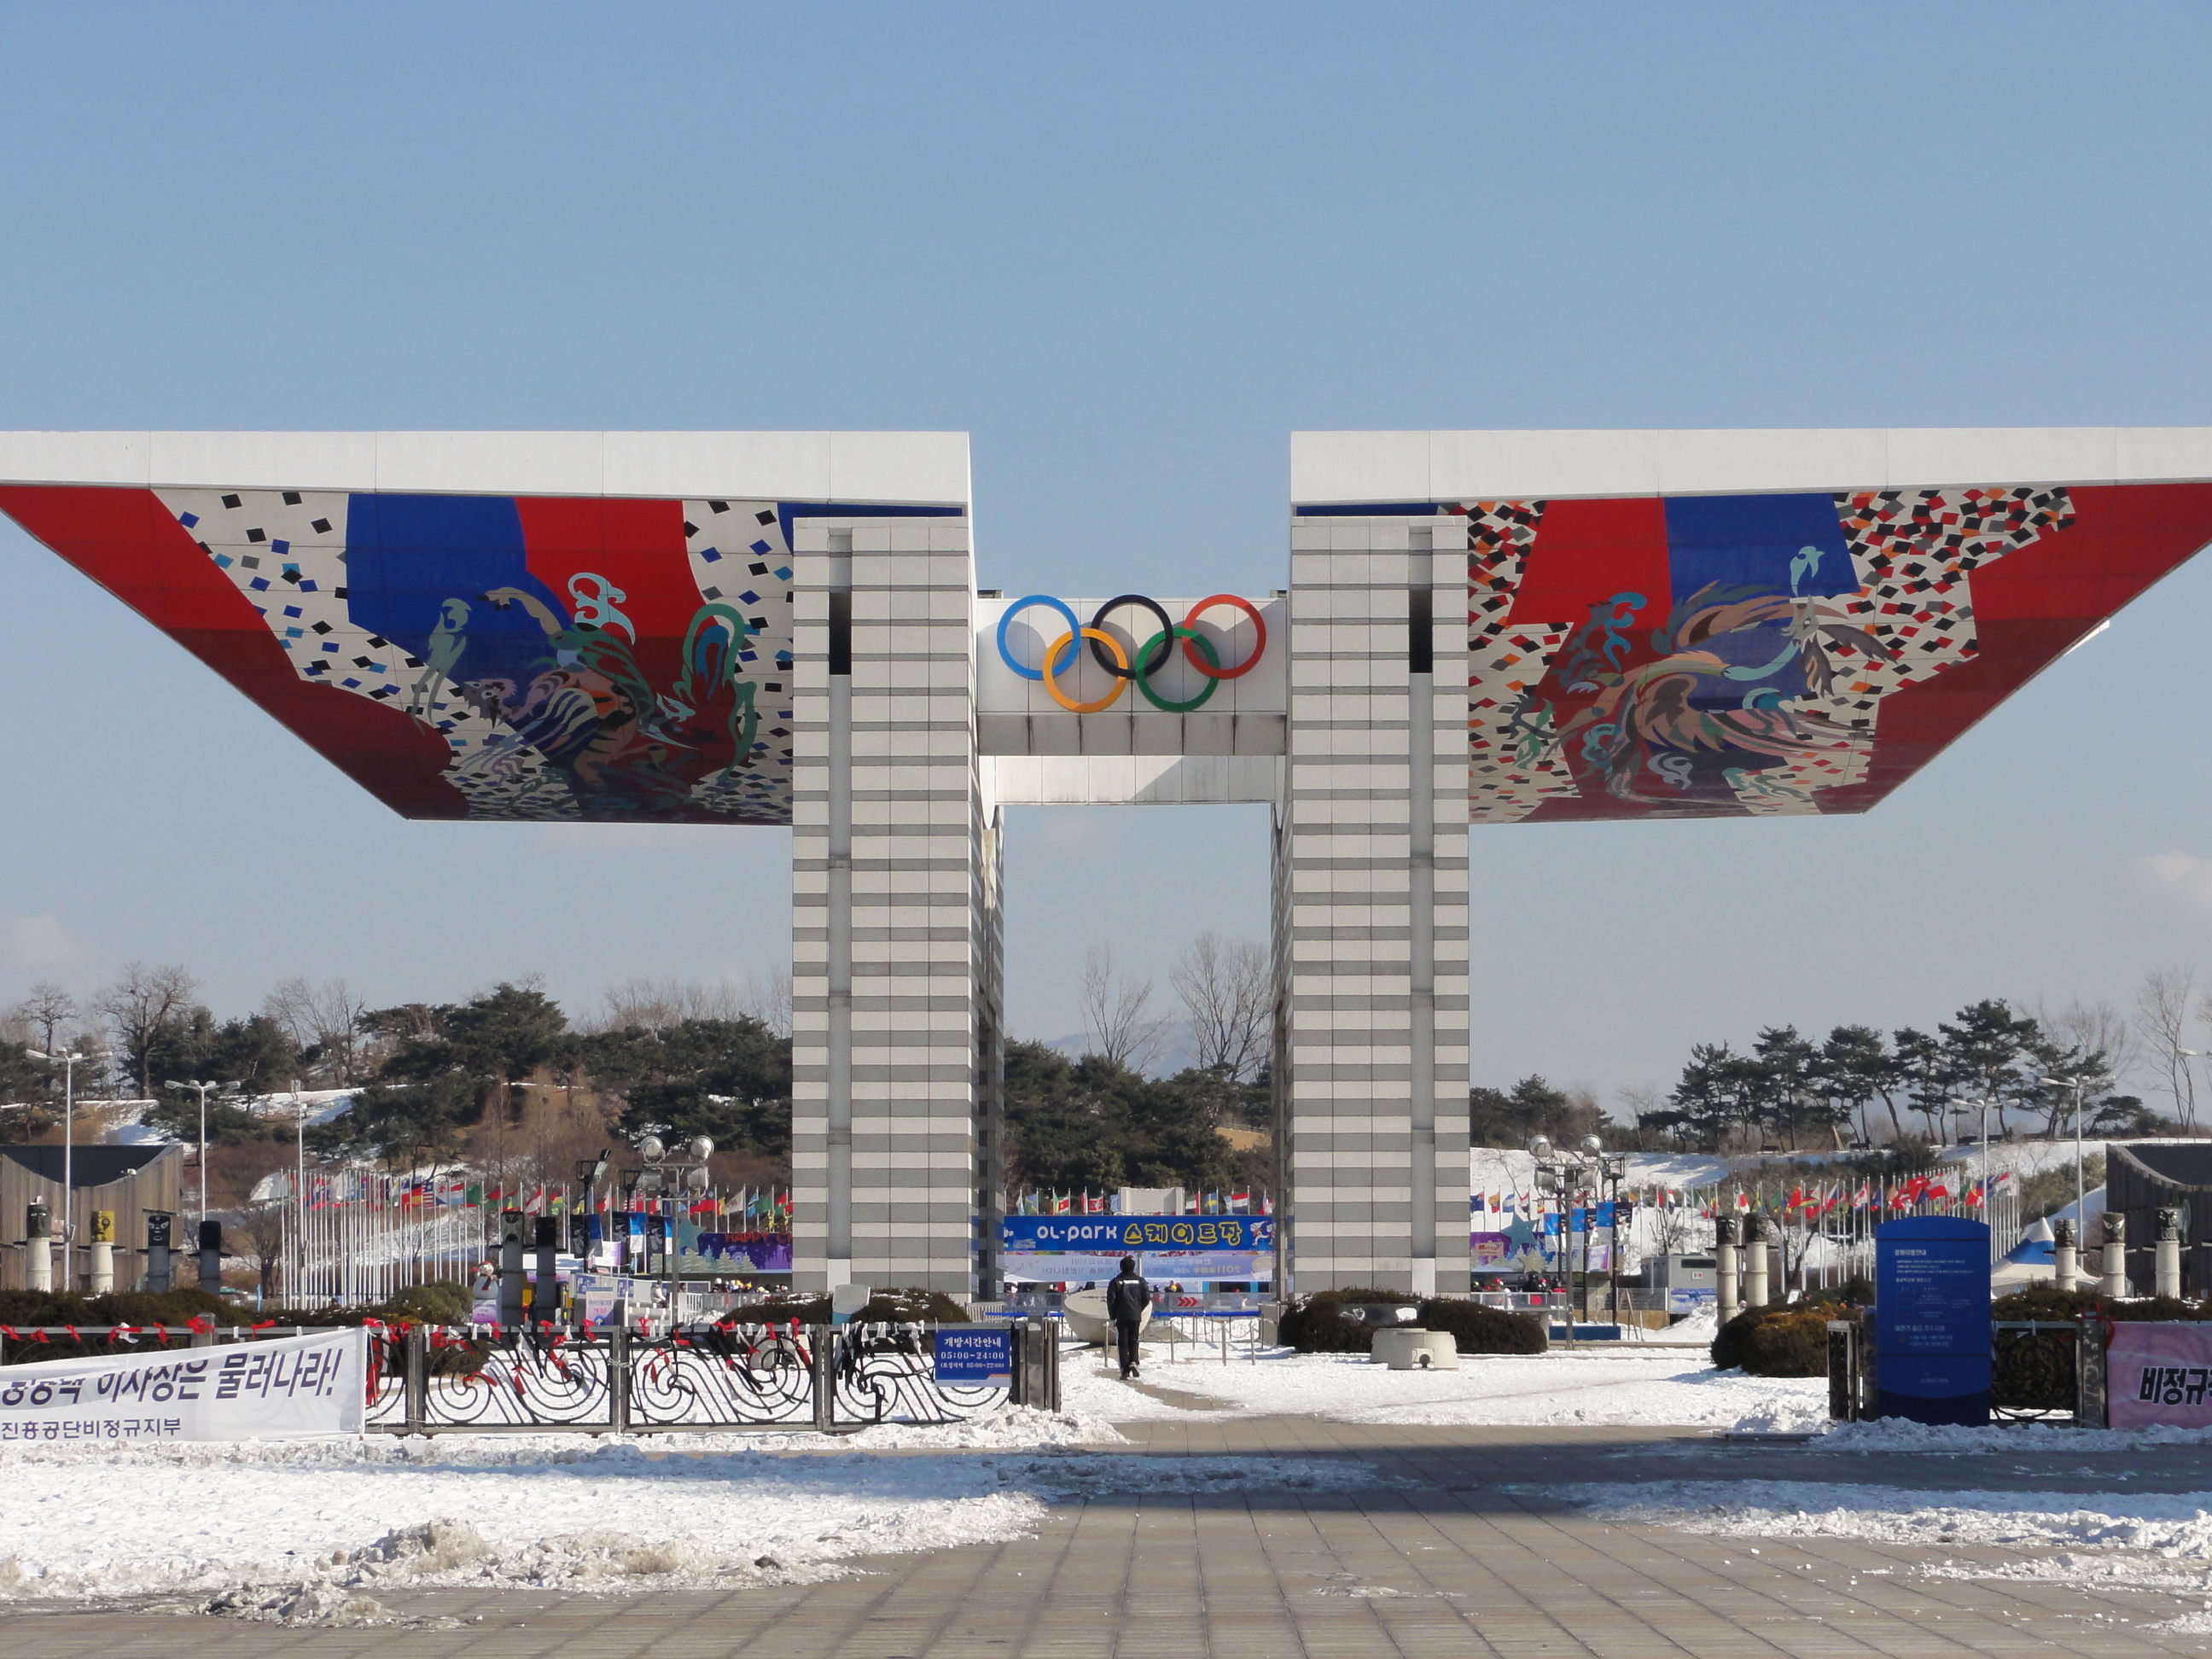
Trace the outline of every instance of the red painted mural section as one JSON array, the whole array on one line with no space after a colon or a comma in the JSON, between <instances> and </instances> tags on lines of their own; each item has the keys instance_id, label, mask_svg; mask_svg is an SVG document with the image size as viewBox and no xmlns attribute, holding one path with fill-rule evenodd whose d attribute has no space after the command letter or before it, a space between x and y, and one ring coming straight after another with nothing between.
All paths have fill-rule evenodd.
<instances>
[{"instance_id":1,"label":"red painted mural section","mask_svg":"<svg viewBox=\"0 0 2212 1659\"><path fill-rule=\"evenodd\" d=\"M405 817L457 819L466 816L465 803L441 775L450 757L443 740L400 711L302 680L261 616L149 490L106 487L0 486L0 508L32 535L173 638L365 788Z\"/></svg>"}]
</instances>

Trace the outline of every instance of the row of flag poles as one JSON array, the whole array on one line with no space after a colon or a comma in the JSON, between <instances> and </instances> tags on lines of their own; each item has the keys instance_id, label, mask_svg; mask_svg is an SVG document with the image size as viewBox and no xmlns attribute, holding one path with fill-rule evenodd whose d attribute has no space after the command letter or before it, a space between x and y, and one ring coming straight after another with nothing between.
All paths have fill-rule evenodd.
<instances>
[{"instance_id":1,"label":"row of flag poles","mask_svg":"<svg viewBox=\"0 0 2212 1659\"><path fill-rule=\"evenodd\" d=\"M1031 1190L1017 1195L1008 1206L1008 1214L1025 1215L1106 1214L1118 1212L1118 1195L1085 1191ZM1188 1194L1182 1212L1195 1215L1272 1214L1272 1200L1266 1191L1230 1190Z\"/></svg>"},{"instance_id":2,"label":"row of flag poles","mask_svg":"<svg viewBox=\"0 0 2212 1659\"><path fill-rule=\"evenodd\" d=\"M1473 1233L1511 1234L1518 1224L1528 1223L1534 1235L1530 1247L1549 1261L1567 1238L1579 1238L1587 1250L1594 1236L1611 1232L1624 1249L1633 1243L1644 1254L1710 1250L1718 1218L1758 1215L1769 1223L1770 1235L1786 1234L1785 1255L1798 1266L1800 1282L1816 1273L1823 1284L1863 1273L1870 1262L1873 1231L1882 1221L1908 1215L1950 1214L1986 1220L1991 1227L1993 1256L2000 1256L2017 1241L2019 1186L2009 1172L1975 1175L1954 1169L1904 1176L1778 1183L1724 1182L1700 1188L1623 1187L1618 1210L1612 1203L1567 1205L1557 1197L1504 1188L1470 1194L1470 1229ZM1610 1243L1602 1252L1607 1265L1632 1270L1636 1262L1614 1261Z\"/></svg>"},{"instance_id":3,"label":"row of flag poles","mask_svg":"<svg viewBox=\"0 0 2212 1659\"><path fill-rule=\"evenodd\" d=\"M609 1182L590 1196L563 1183L504 1183L471 1176L390 1176L364 1170L312 1171L307 1179L307 1206L310 1210L352 1206L400 1211L517 1209L528 1215L565 1215L590 1210L599 1214L623 1212L685 1217L713 1230L788 1231L793 1202L788 1188L743 1187L696 1194L622 1197Z\"/></svg>"}]
</instances>

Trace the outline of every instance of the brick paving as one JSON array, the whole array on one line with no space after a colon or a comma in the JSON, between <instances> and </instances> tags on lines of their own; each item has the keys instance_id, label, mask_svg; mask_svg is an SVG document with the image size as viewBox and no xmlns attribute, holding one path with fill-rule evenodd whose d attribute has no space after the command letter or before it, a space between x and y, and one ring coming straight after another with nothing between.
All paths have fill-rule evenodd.
<instances>
[{"instance_id":1,"label":"brick paving","mask_svg":"<svg viewBox=\"0 0 2212 1659\"><path fill-rule=\"evenodd\" d=\"M259 1656L725 1656L1101 1659L1316 1656L1734 1656L2212 1655L2212 1638L2151 1628L2212 1598L2048 1583L1921 1577L1921 1551L1859 1542L1705 1536L1664 1528L1606 1525L1547 1496L1545 1487L1654 1480L1787 1479L1941 1489L2183 1492L2212 1490L2212 1449L2163 1447L2138 1455L2071 1451L2063 1430L2022 1430L2018 1449L1972 1456L1829 1453L1808 1445L1744 1444L1655 1430L1368 1426L1293 1417L1190 1418L1127 1425L1135 1450L1160 1457L1263 1455L1358 1461L1389 1483L1353 1492L1218 1493L1164 1499L1113 1493L1056 1507L1035 1538L863 1562L862 1575L816 1585L611 1595L377 1590L394 1612L464 1620L463 1628L295 1629L141 1608L83 1610L18 1603L0 1615L0 1654L9 1659L259 1659ZM1944 1558L1965 1565L2038 1553L1945 1547Z\"/></svg>"}]
</instances>

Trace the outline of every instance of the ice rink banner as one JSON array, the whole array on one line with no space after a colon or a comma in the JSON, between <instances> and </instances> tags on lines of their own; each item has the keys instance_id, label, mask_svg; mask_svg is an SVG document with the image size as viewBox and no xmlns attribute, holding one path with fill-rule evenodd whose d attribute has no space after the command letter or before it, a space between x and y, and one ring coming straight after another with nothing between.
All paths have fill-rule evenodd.
<instances>
[{"instance_id":1,"label":"ice rink banner","mask_svg":"<svg viewBox=\"0 0 2212 1659\"><path fill-rule=\"evenodd\" d=\"M295 1338L204 1348L171 1346L135 1355L49 1361L0 1368L0 1442L237 1441L359 1434L364 1424L366 1332L347 1328Z\"/></svg>"},{"instance_id":2,"label":"ice rink banner","mask_svg":"<svg viewBox=\"0 0 2212 1659\"><path fill-rule=\"evenodd\" d=\"M1273 1255L1258 1251L1218 1252L1152 1253L1139 1257L1139 1270L1150 1282L1158 1285L1198 1281L1272 1282ZM1000 1257L1002 1274L1009 1279L1024 1282L1080 1284L1110 1280L1119 1273L1120 1255L1087 1253L1047 1253L1008 1251Z\"/></svg>"},{"instance_id":3,"label":"ice rink banner","mask_svg":"<svg viewBox=\"0 0 2212 1659\"><path fill-rule=\"evenodd\" d=\"M1008 1216L1001 1223L1002 1248L1015 1252L1065 1252L1105 1255L1200 1251L1268 1252L1273 1249L1273 1216L1212 1216L1070 1215L1066 1216Z\"/></svg>"}]
</instances>

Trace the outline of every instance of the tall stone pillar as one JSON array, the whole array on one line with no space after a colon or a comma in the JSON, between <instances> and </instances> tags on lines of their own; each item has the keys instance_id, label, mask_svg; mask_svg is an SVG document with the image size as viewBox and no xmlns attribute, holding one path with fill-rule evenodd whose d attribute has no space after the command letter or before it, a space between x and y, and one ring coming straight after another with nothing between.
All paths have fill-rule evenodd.
<instances>
[{"instance_id":1,"label":"tall stone pillar","mask_svg":"<svg viewBox=\"0 0 2212 1659\"><path fill-rule=\"evenodd\" d=\"M1468 1286L1468 854L1467 538L1464 518L1402 508L1296 517L1292 525L1288 754L1278 838L1278 928L1287 953L1284 1140L1297 1290L1370 1285L1416 1293L1465 1291Z\"/></svg>"},{"instance_id":2,"label":"tall stone pillar","mask_svg":"<svg viewBox=\"0 0 2212 1659\"><path fill-rule=\"evenodd\" d=\"M964 1296L975 1291L978 1234L994 1151L999 957L997 836L979 789L974 734L973 574L966 516L884 516L830 507L796 523L793 861L793 1168L795 1288L815 1292L842 1283L922 1286Z\"/></svg>"}]
</instances>

